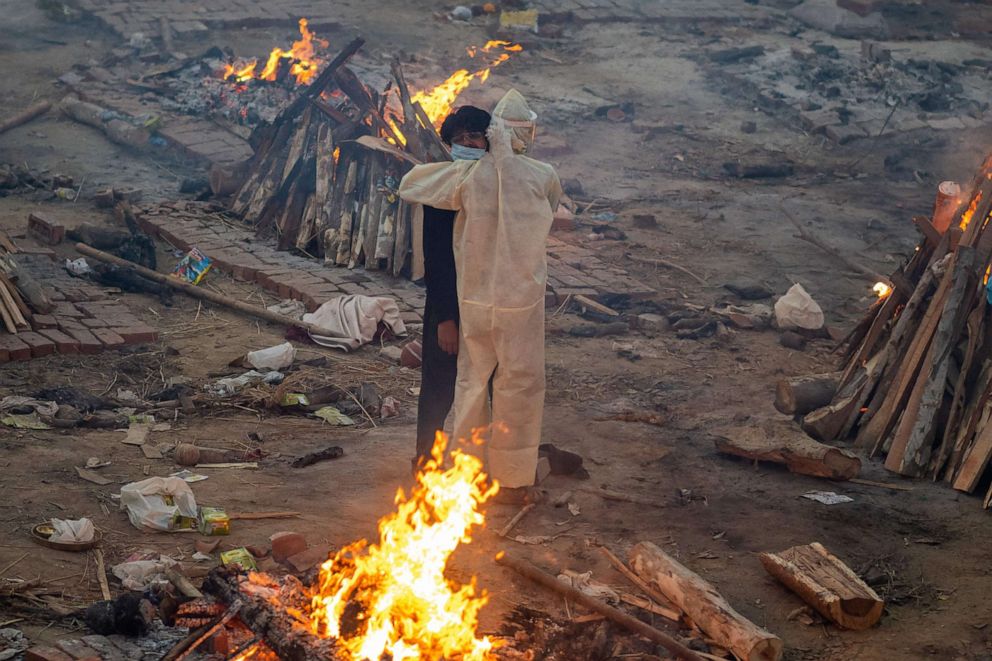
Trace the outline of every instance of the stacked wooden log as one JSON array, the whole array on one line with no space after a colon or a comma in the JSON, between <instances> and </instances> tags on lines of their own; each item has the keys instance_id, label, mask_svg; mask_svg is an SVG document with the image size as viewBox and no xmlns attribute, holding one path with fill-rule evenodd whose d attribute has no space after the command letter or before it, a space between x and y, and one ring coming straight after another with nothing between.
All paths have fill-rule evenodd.
<instances>
[{"instance_id":1,"label":"stacked wooden log","mask_svg":"<svg viewBox=\"0 0 992 661\"><path fill-rule=\"evenodd\" d=\"M409 263L414 209L400 200L396 193L400 178L412 165L430 160L448 160L449 154L423 110L412 101L398 63L391 68L401 110L389 111L386 102L392 92L388 89L381 94L367 87L344 63L362 47L361 38L348 45L298 97L269 125L260 126L250 138L256 152L246 168L245 179L233 197L232 210L255 227L259 235L275 235L280 249L295 249L337 265L387 271L398 276Z\"/></svg>"},{"instance_id":2,"label":"stacked wooden log","mask_svg":"<svg viewBox=\"0 0 992 661\"><path fill-rule=\"evenodd\" d=\"M855 446L874 454L886 453L885 468L903 475L942 479L964 492L974 491L992 456L992 326L989 322L987 282L992 254L992 229L988 228L992 205L992 155L983 164L945 233L939 232L928 217L913 219L924 237L914 254L890 279L896 286L888 296L877 301L849 337L840 374L823 375L837 383L832 396L821 408L796 410L807 432L825 442L853 438ZM984 501L987 508L992 500L992 488Z\"/></svg>"},{"instance_id":3,"label":"stacked wooden log","mask_svg":"<svg viewBox=\"0 0 992 661\"><path fill-rule=\"evenodd\" d=\"M16 248L9 240L0 240L0 329L13 334L23 331L30 331L33 313L45 314L52 310L53 305L38 283L19 267L12 254ZM9 248L3 244L8 243Z\"/></svg>"}]
</instances>

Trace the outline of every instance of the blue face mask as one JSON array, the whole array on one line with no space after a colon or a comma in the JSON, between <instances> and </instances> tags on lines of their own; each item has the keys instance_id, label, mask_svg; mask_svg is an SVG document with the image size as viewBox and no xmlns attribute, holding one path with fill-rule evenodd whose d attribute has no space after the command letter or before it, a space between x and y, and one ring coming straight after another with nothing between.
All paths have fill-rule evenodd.
<instances>
[{"instance_id":1,"label":"blue face mask","mask_svg":"<svg viewBox=\"0 0 992 661\"><path fill-rule=\"evenodd\" d=\"M472 148L457 144L452 144L451 149L451 155L454 160L478 160L486 153L486 149Z\"/></svg>"}]
</instances>

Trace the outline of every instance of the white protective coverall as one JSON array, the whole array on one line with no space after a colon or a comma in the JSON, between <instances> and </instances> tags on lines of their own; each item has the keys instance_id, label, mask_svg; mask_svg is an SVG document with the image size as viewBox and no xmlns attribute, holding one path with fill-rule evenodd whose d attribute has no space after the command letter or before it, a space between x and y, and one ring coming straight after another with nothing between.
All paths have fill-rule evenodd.
<instances>
[{"instance_id":1,"label":"white protective coverall","mask_svg":"<svg viewBox=\"0 0 992 661\"><path fill-rule=\"evenodd\" d=\"M460 340L455 400L454 438L461 440L470 439L473 429L489 429L486 456L490 476L511 489L534 484L541 434L545 389L544 304L547 274L546 242L562 190L554 167L523 155L533 141L535 116L520 93L511 89L495 107L489 133L490 151L479 160L417 165L400 182L400 196L407 201L457 211L453 239L456 264L460 322ZM490 405L488 386L492 377L493 393Z\"/></svg>"}]
</instances>

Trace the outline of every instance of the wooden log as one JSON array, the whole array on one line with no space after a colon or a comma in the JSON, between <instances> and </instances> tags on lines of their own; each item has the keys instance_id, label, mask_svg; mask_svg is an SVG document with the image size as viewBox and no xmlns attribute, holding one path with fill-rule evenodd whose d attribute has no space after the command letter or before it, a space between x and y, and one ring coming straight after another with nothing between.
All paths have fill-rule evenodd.
<instances>
[{"instance_id":1,"label":"wooden log","mask_svg":"<svg viewBox=\"0 0 992 661\"><path fill-rule=\"evenodd\" d=\"M97 105L83 101L77 97L69 95L62 100L59 107L62 112L78 122L86 124L103 132L112 142L140 150L149 149L151 133L146 129L120 119L102 120L108 113L107 109Z\"/></svg>"},{"instance_id":2,"label":"wooden log","mask_svg":"<svg viewBox=\"0 0 992 661\"><path fill-rule=\"evenodd\" d=\"M27 320L31 319L33 315L29 307L21 296L19 291L14 283L10 279L2 269L0 269L0 287L5 287L8 291L15 304L23 318Z\"/></svg>"},{"instance_id":3,"label":"wooden log","mask_svg":"<svg viewBox=\"0 0 992 661\"><path fill-rule=\"evenodd\" d=\"M5 303L0 299L0 320L8 333L17 335L18 331L18 327Z\"/></svg>"},{"instance_id":4,"label":"wooden log","mask_svg":"<svg viewBox=\"0 0 992 661\"><path fill-rule=\"evenodd\" d=\"M0 122L0 135L16 127L23 125L48 112L52 106L51 102L47 101L40 101L30 106L16 115L6 120Z\"/></svg>"},{"instance_id":5,"label":"wooden log","mask_svg":"<svg viewBox=\"0 0 992 661\"><path fill-rule=\"evenodd\" d=\"M332 196L336 183L334 179L335 172L333 128L327 120L319 122L316 139L316 159L314 192L314 219L312 231L313 237L320 237L330 224L330 215L333 204Z\"/></svg>"},{"instance_id":6,"label":"wooden log","mask_svg":"<svg viewBox=\"0 0 992 661\"><path fill-rule=\"evenodd\" d=\"M917 475L929 461L930 446L933 442L937 414L943 403L945 391L947 387L948 367L952 351L957 345L963 315L961 310L966 291L969 285L975 250L962 244L956 252L956 261L950 275L950 284L930 346L920 372L893 438L893 442L885 463L887 469L905 475Z\"/></svg>"},{"instance_id":7,"label":"wooden log","mask_svg":"<svg viewBox=\"0 0 992 661\"><path fill-rule=\"evenodd\" d=\"M973 445L964 456L961 467L953 481L953 489L970 493L975 489L992 455L992 422L987 415L985 424L980 427Z\"/></svg>"},{"instance_id":8,"label":"wooden log","mask_svg":"<svg viewBox=\"0 0 992 661\"><path fill-rule=\"evenodd\" d=\"M217 293L143 267L118 257L95 249L78 242L75 247L78 252L103 262L113 264L125 269L129 269L142 276L182 292L192 297L214 303L260 319L288 327L300 327L316 335L333 336L334 332L312 324L274 313L264 308L253 306Z\"/></svg>"},{"instance_id":9,"label":"wooden log","mask_svg":"<svg viewBox=\"0 0 992 661\"><path fill-rule=\"evenodd\" d=\"M819 441L828 442L841 438L842 431L846 423L856 411L857 394L853 394L833 402L829 405L808 413L803 419L801 424L802 430Z\"/></svg>"},{"instance_id":10,"label":"wooden log","mask_svg":"<svg viewBox=\"0 0 992 661\"><path fill-rule=\"evenodd\" d=\"M359 162L353 158L349 158L348 169L345 177L340 206L340 216L336 241L337 245L335 260L336 265L346 265L350 259L351 249L351 237L354 221L358 176ZM341 157L344 158L344 150Z\"/></svg>"},{"instance_id":11,"label":"wooden log","mask_svg":"<svg viewBox=\"0 0 992 661\"><path fill-rule=\"evenodd\" d=\"M49 313L56 308L45 292L43 287L24 269L9 257L0 257L0 269L6 271L8 277L15 285L18 291L34 312L41 314Z\"/></svg>"},{"instance_id":12,"label":"wooden log","mask_svg":"<svg viewBox=\"0 0 992 661\"><path fill-rule=\"evenodd\" d=\"M397 223L391 270L392 275L399 276L403 270L408 261L413 233L413 207L400 200L396 212Z\"/></svg>"},{"instance_id":13,"label":"wooden log","mask_svg":"<svg viewBox=\"0 0 992 661\"><path fill-rule=\"evenodd\" d=\"M780 412L787 415L803 415L830 403L837 391L840 379L841 373L837 372L818 374L786 378L779 381L776 387L775 408Z\"/></svg>"},{"instance_id":14,"label":"wooden log","mask_svg":"<svg viewBox=\"0 0 992 661\"><path fill-rule=\"evenodd\" d=\"M960 470L965 457L970 451L977 430L983 426L988 416L987 404L992 396L992 364L986 362L973 389L975 394L967 406L957 433L954 447L951 454L945 474L945 481L952 484Z\"/></svg>"},{"instance_id":15,"label":"wooden log","mask_svg":"<svg viewBox=\"0 0 992 661\"><path fill-rule=\"evenodd\" d=\"M192 598L199 599L203 597L203 593L197 588L193 584L186 576L176 569L170 567L165 570L165 576L184 596Z\"/></svg>"},{"instance_id":16,"label":"wooden log","mask_svg":"<svg viewBox=\"0 0 992 661\"><path fill-rule=\"evenodd\" d=\"M649 584L654 586L684 613L718 645L733 652L741 661L777 661L783 657L783 643L778 637L756 625L734 610L713 586L650 542L640 542L631 549L629 558L632 569Z\"/></svg>"},{"instance_id":17,"label":"wooden log","mask_svg":"<svg viewBox=\"0 0 992 661\"><path fill-rule=\"evenodd\" d=\"M376 166L370 176L369 187L369 206L368 217L362 241L362 251L364 255L364 265L367 270L378 270L378 264L375 257L381 215L387 203L384 199L384 195L381 191L385 169L385 157L380 154L370 156Z\"/></svg>"},{"instance_id":18,"label":"wooden log","mask_svg":"<svg viewBox=\"0 0 992 661\"><path fill-rule=\"evenodd\" d=\"M671 636L595 598L588 595L548 574L529 562L513 557L501 551L496 557L496 563L510 568L526 578L571 600L599 613L635 633L663 646L678 658L688 661L703 661L701 657ZM767 658L779 659L779 656Z\"/></svg>"},{"instance_id":19,"label":"wooden log","mask_svg":"<svg viewBox=\"0 0 992 661\"><path fill-rule=\"evenodd\" d=\"M317 637L287 612L290 608L300 612L306 612L309 605L302 590L280 590L278 585L261 585L249 582L246 576L226 567L220 567L210 571L203 584L203 591L228 604L243 603L237 614L242 623L263 640L282 661L343 661L343 657L336 651L333 640Z\"/></svg>"},{"instance_id":20,"label":"wooden log","mask_svg":"<svg viewBox=\"0 0 992 661\"><path fill-rule=\"evenodd\" d=\"M925 242L934 247L938 245L943 234L935 228L928 217L922 216L915 216L913 220L914 225L919 229L924 238Z\"/></svg>"},{"instance_id":21,"label":"wooden log","mask_svg":"<svg viewBox=\"0 0 992 661\"><path fill-rule=\"evenodd\" d=\"M857 631L868 629L878 622L884 610L884 601L844 563L817 542L807 545L793 547L779 553L760 553L759 558L766 570L793 591L822 615L842 628Z\"/></svg>"},{"instance_id":22,"label":"wooden log","mask_svg":"<svg viewBox=\"0 0 992 661\"><path fill-rule=\"evenodd\" d=\"M883 447L896 420L902 411L919 371L920 365L929 347L950 287L953 268L954 252L949 257L951 263L944 272L936 293L930 301L926 312L915 333L906 353L900 356L899 367L893 387L886 390L884 402L861 431L865 443L869 442L873 443L873 454Z\"/></svg>"},{"instance_id":23,"label":"wooden log","mask_svg":"<svg viewBox=\"0 0 992 661\"><path fill-rule=\"evenodd\" d=\"M731 427L714 430L716 449L720 452L759 461L768 461L785 465L791 472L833 479L845 480L858 476L861 466L861 460L845 450L822 444L810 438L790 422L771 421L760 427Z\"/></svg>"}]
</instances>

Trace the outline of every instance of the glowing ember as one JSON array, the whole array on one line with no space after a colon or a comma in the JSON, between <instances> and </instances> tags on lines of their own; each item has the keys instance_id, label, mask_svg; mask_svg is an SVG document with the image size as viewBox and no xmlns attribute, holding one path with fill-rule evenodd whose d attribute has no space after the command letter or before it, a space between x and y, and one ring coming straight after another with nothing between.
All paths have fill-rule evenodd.
<instances>
[{"instance_id":1,"label":"glowing ember","mask_svg":"<svg viewBox=\"0 0 992 661\"><path fill-rule=\"evenodd\" d=\"M337 639L338 648L354 661L378 661L384 657L397 661L456 659L463 661L486 661L494 658L495 641L476 635L479 610L489 601L486 594L477 590L474 577L468 584L460 585L448 580L444 574L449 558L460 544L471 542L470 530L485 523L479 506L498 492L497 484L488 485L480 459L455 449L450 454L450 468L443 467L447 439L439 433L430 458L417 475L417 482L408 498L400 488L396 496L396 511L379 520L379 543L369 545L364 539L345 548L322 565L311 619L317 634Z\"/></svg>"},{"instance_id":2,"label":"glowing ember","mask_svg":"<svg viewBox=\"0 0 992 661\"><path fill-rule=\"evenodd\" d=\"M484 82L488 79L491 69L502 64L510 58L510 53L522 51L522 46L511 42L494 40L477 49L473 47L467 49L469 56L474 58L479 53L490 54L497 50L498 54L486 67L470 73L467 69L461 69L455 72L446 80L432 89L419 92L412 97L413 102L420 103L431 122L438 128L451 110L455 101L461 92L475 79Z\"/></svg>"},{"instance_id":3,"label":"glowing ember","mask_svg":"<svg viewBox=\"0 0 992 661\"><path fill-rule=\"evenodd\" d=\"M887 284L883 282L876 282L872 288L873 292L880 298L884 298L890 295L893 289Z\"/></svg>"},{"instance_id":4,"label":"glowing ember","mask_svg":"<svg viewBox=\"0 0 992 661\"><path fill-rule=\"evenodd\" d=\"M315 37L314 33L309 30L307 18L300 18L299 25L301 39L294 42L291 50L285 51L278 47L272 50L261 73L255 73L259 62L255 59L239 67L231 64L225 67L224 78L242 82L255 78L271 81L276 80L283 60L290 60L290 73L295 77L297 84L308 84L316 75L321 61L315 55L315 44L326 49L330 42Z\"/></svg>"}]
</instances>

